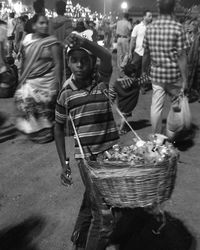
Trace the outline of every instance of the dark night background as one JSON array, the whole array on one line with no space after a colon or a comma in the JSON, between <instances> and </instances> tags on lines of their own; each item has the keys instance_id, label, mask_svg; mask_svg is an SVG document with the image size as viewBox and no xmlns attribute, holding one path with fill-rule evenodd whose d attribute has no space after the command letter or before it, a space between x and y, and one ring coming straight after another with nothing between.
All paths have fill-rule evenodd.
<instances>
[{"instance_id":1,"label":"dark night background","mask_svg":"<svg viewBox=\"0 0 200 250\"><path fill-rule=\"evenodd\" d=\"M96 11L103 12L103 4L104 0L72 0L73 5L78 3L85 7L90 7L92 11ZM127 0L129 7L152 7L152 5L155 5L156 1L157 0ZM109 11L117 10L120 8L120 4L124 1L122 0L105 0L106 4L106 9ZM199 4L200 2L200 0L181 0L182 4L186 7L189 7L194 4ZM54 3L57 1L55 0L45 0L46 7L51 9L54 8ZM21 1L25 4L32 4L34 0L23 0ZM16 1L18 0L14 0Z\"/></svg>"}]
</instances>

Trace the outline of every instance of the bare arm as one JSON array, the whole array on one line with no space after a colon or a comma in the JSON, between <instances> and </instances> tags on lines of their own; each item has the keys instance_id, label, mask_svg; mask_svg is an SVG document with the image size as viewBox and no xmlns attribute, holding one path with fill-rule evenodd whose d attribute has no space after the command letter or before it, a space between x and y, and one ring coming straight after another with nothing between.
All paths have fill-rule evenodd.
<instances>
[{"instance_id":1,"label":"bare arm","mask_svg":"<svg viewBox=\"0 0 200 250\"><path fill-rule=\"evenodd\" d=\"M100 63L101 70L107 72L112 71L112 57L109 51L101 46L98 45L98 44L88 40L89 39L84 39L83 42L82 46L86 49L90 50L93 54L99 58L100 58L101 62Z\"/></svg>"},{"instance_id":2,"label":"bare arm","mask_svg":"<svg viewBox=\"0 0 200 250\"><path fill-rule=\"evenodd\" d=\"M129 49L129 57L131 57L133 53L134 49L135 51L136 43L136 37L131 37L131 39Z\"/></svg>"},{"instance_id":3,"label":"bare arm","mask_svg":"<svg viewBox=\"0 0 200 250\"><path fill-rule=\"evenodd\" d=\"M150 65L150 60L151 62L150 57L150 53L149 49L146 48L144 52L144 54L142 62L142 71L143 75L145 72L147 75Z\"/></svg>"},{"instance_id":4,"label":"bare arm","mask_svg":"<svg viewBox=\"0 0 200 250\"><path fill-rule=\"evenodd\" d=\"M63 62L62 47L58 45L54 45L53 47L52 45L51 51L52 49L52 54L55 66L55 74L57 81L59 85L59 90L62 86L62 80L63 66Z\"/></svg>"},{"instance_id":5,"label":"bare arm","mask_svg":"<svg viewBox=\"0 0 200 250\"><path fill-rule=\"evenodd\" d=\"M67 159L66 155L65 138L65 134L64 129L65 125L63 124L59 124L61 123L56 122L54 129L54 134L56 145L57 150L61 164L62 167L64 168L66 164L65 163L66 159Z\"/></svg>"},{"instance_id":6,"label":"bare arm","mask_svg":"<svg viewBox=\"0 0 200 250\"><path fill-rule=\"evenodd\" d=\"M187 89L188 85L188 74L187 59L186 52L184 49L183 51L179 52L178 57L178 63L182 78L182 87L184 90Z\"/></svg>"},{"instance_id":7,"label":"bare arm","mask_svg":"<svg viewBox=\"0 0 200 250\"><path fill-rule=\"evenodd\" d=\"M61 183L66 186L68 186L72 184L71 172L69 160L69 157L66 157L65 137L64 125L56 122L54 129L54 134L56 145L57 150L61 164L62 168L61 179Z\"/></svg>"}]
</instances>

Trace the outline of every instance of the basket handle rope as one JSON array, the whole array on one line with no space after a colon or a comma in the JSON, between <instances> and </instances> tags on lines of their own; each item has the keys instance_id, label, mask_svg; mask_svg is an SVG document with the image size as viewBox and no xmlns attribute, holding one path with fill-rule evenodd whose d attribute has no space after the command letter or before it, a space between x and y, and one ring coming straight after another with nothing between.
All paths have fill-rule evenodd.
<instances>
[{"instance_id":1,"label":"basket handle rope","mask_svg":"<svg viewBox=\"0 0 200 250\"><path fill-rule=\"evenodd\" d=\"M117 106L115 108L117 112L122 118L128 126L135 136L139 141L143 141L142 140L136 132L135 132L130 124L122 113Z\"/></svg>"},{"instance_id":2,"label":"basket handle rope","mask_svg":"<svg viewBox=\"0 0 200 250\"><path fill-rule=\"evenodd\" d=\"M114 104L110 99L108 93L104 91L104 95L108 98L110 102L117 112L125 122L135 136L138 140L139 141L143 141L135 131L127 120L123 114L119 109L118 107L114 105Z\"/></svg>"},{"instance_id":3,"label":"basket handle rope","mask_svg":"<svg viewBox=\"0 0 200 250\"><path fill-rule=\"evenodd\" d=\"M69 112L69 117L72 124L73 129L77 140L80 151L83 159L84 163L86 163L86 161L84 153L80 140L77 132L75 126L74 122L70 113Z\"/></svg>"},{"instance_id":4,"label":"basket handle rope","mask_svg":"<svg viewBox=\"0 0 200 250\"><path fill-rule=\"evenodd\" d=\"M89 166L85 157L85 156L80 140L76 129L75 126L74 122L70 113L69 112L69 117L74 131L78 144L80 150L80 154L81 153L84 164L87 169L91 171L89 172L92 172L93 175L96 176L95 172L94 172L90 166ZM93 182L91 178L90 177L90 181Z\"/></svg>"}]
</instances>

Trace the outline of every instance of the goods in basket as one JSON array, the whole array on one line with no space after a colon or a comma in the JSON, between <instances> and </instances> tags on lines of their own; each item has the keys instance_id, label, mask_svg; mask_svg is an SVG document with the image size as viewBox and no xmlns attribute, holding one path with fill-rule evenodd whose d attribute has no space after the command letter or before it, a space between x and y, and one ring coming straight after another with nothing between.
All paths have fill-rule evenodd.
<instances>
[{"instance_id":1,"label":"goods in basket","mask_svg":"<svg viewBox=\"0 0 200 250\"><path fill-rule=\"evenodd\" d=\"M173 145L167 141L167 137L164 136L159 134L155 134L150 136L149 141L137 140L133 140L134 142L133 144L129 146L125 146L115 145L109 150L105 152L104 161L110 161L127 162L132 166L136 165L153 164L159 163L172 157L177 155L177 152Z\"/></svg>"}]
</instances>

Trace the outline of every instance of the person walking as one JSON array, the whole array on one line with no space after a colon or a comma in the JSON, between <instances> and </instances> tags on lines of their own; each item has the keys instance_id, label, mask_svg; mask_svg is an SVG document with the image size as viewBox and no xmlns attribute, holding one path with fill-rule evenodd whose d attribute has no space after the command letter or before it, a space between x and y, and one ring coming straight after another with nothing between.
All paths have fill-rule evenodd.
<instances>
[{"instance_id":1,"label":"person walking","mask_svg":"<svg viewBox=\"0 0 200 250\"><path fill-rule=\"evenodd\" d=\"M49 20L49 33L50 35L54 35L60 42L64 42L65 39L72 31L73 30L72 23L71 19L67 17L64 15L66 11L66 3L63 1L61 0L56 2L55 8L58 15L58 16L54 18Z\"/></svg>"},{"instance_id":2,"label":"person walking","mask_svg":"<svg viewBox=\"0 0 200 250\"><path fill-rule=\"evenodd\" d=\"M6 71L6 67L5 60L6 54L5 49L6 49L7 33L7 28L6 23L2 20L0 20L0 75Z\"/></svg>"},{"instance_id":3,"label":"person walking","mask_svg":"<svg viewBox=\"0 0 200 250\"><path fill-rule=\"evenodd\" d=\"M152 14L149 10L145 10L143 15L143 19L140 23L135 26L132 32L131 37L130 45L129 50L129 57L132 61L132 63L135 67L137 73L137 77L140 77L142 72L142 58L144 54L143 42L147 26L149 24L152 22ZM145 92L145 86L141 86L142 93L144 94Z\"/></svg>"},{"instance_id":4,"label":"person walking","mask_svg":"<svg viewBox=\"0 0 200 250\"><path fill-rule=\"evenodd\" d=\"M176 103L178 97L181 91L186 89L188 84L187 73L187 60L186 51L187 47L185 34L183 26L174 19L175 0L159 0L158 5L160 15L154 22L147 27L143 45L145 51L143 58L143 73L147 73L151 61L151 78L153 90L151 109L151 120L153 133L162 133L162 116L164 103L166 94L170 94L172 105Z\"/></svg>"},{"instance_id":5,"label":"person walking","mask_svg":"<svg viewBox=\"0 0 200 250\"><path fill-rule=\"evenodd\" d=\"M129 47L130 35L132 28L132 26L130 22L129 21L129 15L128 13L124 13L123 19L118 21L117 24L116 33L118 38L117 39L117 63L120 75L121 73L122 75L122 68L121 66L125 56L128 55L129 51Z\"/></svg>"},{"instance_id":6,"label":"person walking","mask_svg":"<svg viewBox=\"0 0 200 250\"><path fill-rule=\"evenodd\" d=\"M7 31L8 47L8 56L11 57L13 56L14 45L15 35L15 31L17 23L15 19L15 13L13 12L9 14L8 22L7 23Z\"/></svg>"},{"instance_id":7,"label":"person walking","mask_svg":"<svg viewBox=\"0 0 200 250\"><path fill-rule=\"evenodd\" d=\"M22 74L20 77L19 86L15 94L15 99L17 110L17 117L16 124L17 128L28 136L28 138L34 142L41 143L45 143L53 140L53 129L55 117L54 113L57 95L59 89L59 85L61 85L62 73L62 56L60 44L55 37L48 35L48 19L42 14L36 14L32 20L34 32L35 33L27 35L23 41L22 48L23 53L22 66Z\"/></svg>"}]
</instances>

